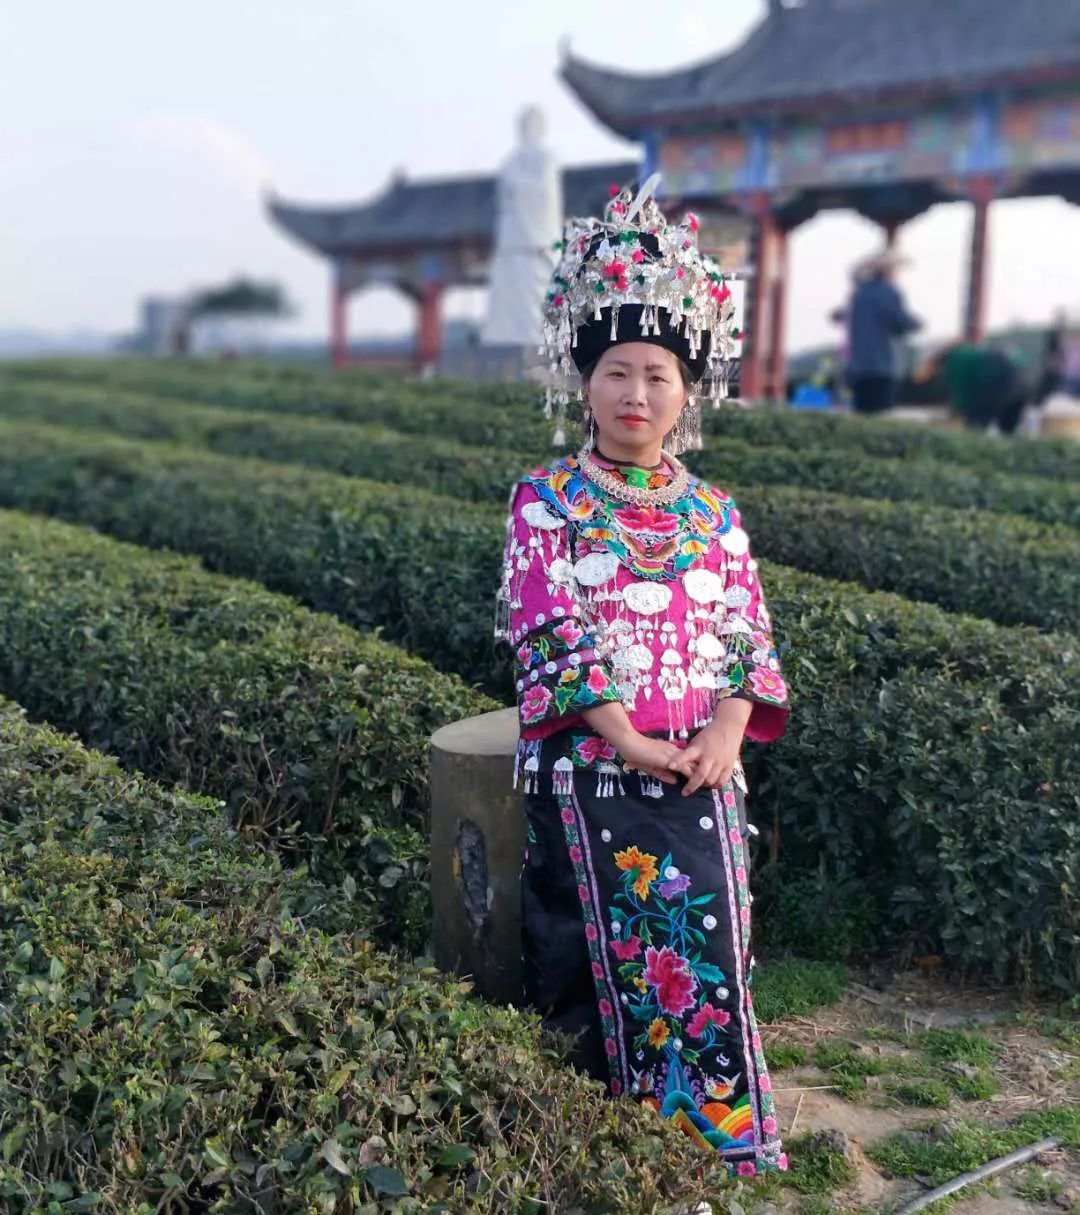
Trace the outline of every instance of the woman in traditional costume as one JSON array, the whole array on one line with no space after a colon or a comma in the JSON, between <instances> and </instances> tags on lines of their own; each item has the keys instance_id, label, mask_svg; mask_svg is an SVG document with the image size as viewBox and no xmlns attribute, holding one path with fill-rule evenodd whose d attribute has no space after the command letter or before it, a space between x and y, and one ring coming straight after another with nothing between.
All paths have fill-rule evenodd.
<instances>
[{"instance_id":1,"label":"woman in traditional costume","mask_svg":"<svg viewBox=\"0 0 1080 1215\"><path fill-rule=\"evenodd\" d=\"M627 1093L649 1104L743 1176L786 1166L750 993L750 909L745 782L739 759L742 738L770 742L784 732L788 702L757 571L735 504L726 494L689 474L675 453L695 444L696 406L690 392L706 375L722 385L733 325L730 294L717 267L697 250L695 217L670 226L651 197L652 182L637 195L618 192L601 219L570 220L545 314L545 333L556 366L580 373L586 439L580 451L523 476L512 494L497 633L513 646L521 735L514 777L527 794L528 842L523 874L523 942L527 997L551 1027L576 1034L575 1063L607 1084L612 1097Z\"/></svg>"}]
</instances>

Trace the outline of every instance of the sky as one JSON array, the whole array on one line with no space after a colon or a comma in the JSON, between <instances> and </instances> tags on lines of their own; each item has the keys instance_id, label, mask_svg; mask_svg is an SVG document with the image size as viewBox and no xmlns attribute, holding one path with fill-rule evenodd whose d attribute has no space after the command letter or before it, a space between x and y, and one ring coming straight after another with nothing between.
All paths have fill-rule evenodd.
<instances>
[{"instance_id":1,"label":"sky","mask_svg":"<svg viewBox=\"0 0 1080 1215\"><path fill-rule=\"evenodd\" d=\"M178 293L240 274L280 281L298 310L287 336L323 338L327 333L327 264L290 241L265 215L266 192L304 203L362 202L381 191L398 168L414 178L495 170L513 146L516 117L523 105L538 104L547 118L549 147L566 165L636 154L586 112L557 77L561 44L596 62L646 72L682 66L729 49L760 19L766 0L718 0L661 6L653 0L521 2L337 0L0 0L0 329L132 331L142 295ZM991 213L990 323L1043 322L1061 306L1080 317L1080 210L1055 198L997 203ZM844 300L850 266L881 243L878 229L855 215L835 211L811 220L792 235L788 339L794 350L837 338L826 314ZM948 337L959 328L971 210L955 203L935 209L902 229L900 246L912 258L899 283L932 336ZM355 296L349 313L350 336L402 332L412 326L412 307L387 289ZM481 317L483 302L477 292L460 292L447 301L450 314Z\"/></svg>"}]
</instances>

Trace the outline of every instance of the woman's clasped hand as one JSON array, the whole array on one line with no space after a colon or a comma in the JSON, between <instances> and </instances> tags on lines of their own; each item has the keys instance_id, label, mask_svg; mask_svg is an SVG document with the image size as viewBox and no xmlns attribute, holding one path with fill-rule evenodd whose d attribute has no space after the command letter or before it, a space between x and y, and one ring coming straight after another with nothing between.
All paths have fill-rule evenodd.
<instances>
[{"instance_id":1,"label":"woman's clasped hand","mask_svg":"<svg viewBox=\"0 0 1080 1215\"><path fill-rule=\"evenodd\" d=\"M743 724L714 720L695 735L684 749L664 739L658 739L635 733L621 743L622 758L629 766L667 784L677 783L679 773L687 779L681 795L690 797L701 788L718 788L729 781L738 758L743 734Z\"/></svg>"}]
</instances>

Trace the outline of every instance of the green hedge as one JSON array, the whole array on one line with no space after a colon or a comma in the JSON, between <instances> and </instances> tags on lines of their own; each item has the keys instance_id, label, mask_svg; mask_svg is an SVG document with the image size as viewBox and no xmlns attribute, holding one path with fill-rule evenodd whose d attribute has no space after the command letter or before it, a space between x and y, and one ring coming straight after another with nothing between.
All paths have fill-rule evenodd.
<instances>
[{"instance_id":1,"label":"green hedge","mask_svg":"<svg viewBox=\"0 0 1080 1215\"><path fill-rule=\"evenodd\" d=\"M197 552L217 567L244 574L364 625L369 604L393 601L396 639L425 656L439 653L440 641L455 653L452 668L478 680L490 664L490 616L485 598L484 627L454 619L455 604L476 602L475 563L462 565L457 556L481 543L481 598L498 582L497 556L477 539L502 518L509 486L504 484L500 507L451 502L447 498L285 466L211 455L191 449L0 420L0 505L59 514L145 544ZM759 554L814 572L853 581L1010 624L1025 623L1045 629L1072 629L1080 620L1080 538L1069 528L1054 529L1009 516L852 499L784 487L727 486L737 496ZM447 548L429 519L453 517L457 548ZM422 617L411 609L425 599L429 605Z\"/></svg>"},{"instance_id":2,"label":"green hedge","mask_svg":"<svg viewBox=\"0 0 1080 1215\"><path fill-rule=\"evenodd\" d=\"M225 454L256 457L310 466L337 473L424 486L434 492L459 494L476 501L505 500L506 488L526 466L551 458L550 444L519 455L502 448L466 445L434 434L419 435L381 425L196 405L137 392L65 383L3 380L0 376L0 416L113 433L136 439L170 439ZM979 471L926 458L914 460L883 459L821 447L793 449L726 438L686 457L689 465L701 475L720 484L799 486L860 497L1016 514L1047 523L1080 526L1080 485Z\"/></svg>"},{"instance_id":3,"label":"green hedge","mask_svg":"<svg viewBox=\"0 0 1080 1215\"><path fill-rule=\"evenodd\" d=\"M757 444L781 445L797 452L805 448L828 448L837 453L857 453L884 458L929 459L958 464L984 472L1047 478L1054 481L1080 481L1080 446L1065 438L993 437L962 430L848 414L790 409L748 409L729 405L718 410L704 411L704 432L711 438L734 439Z\"/></svg>"},{"instance_id":4,"label":"green hedge","mask_svg":"<svg viewBox=\"0 0 1080 1215\"><path fill-rule=\"evenodd\" d=\"M129 389L182 403L339 419L343 421L384 424L414 434L451 434L464 443L509 447L550 445L552 423L544 418L536 389L525 385L484 385L440 380L422 381L366 372L333 375L271 365L176 361L48 360L37 363L9 363L0 367L0 383L48 382L99 386L110 390Z\"/></svg>"},{"instance_id":5,"label":"green hedge","mask_svg":"<svg viewBox=\"0 0 1080 1215\"><path fill-rule=\"evenodd\" d=\"M0 1051L0 1207L14 1215L93 1210L104 1215L150 1215L158 1211L395 1212L521 1212L630 1209L664 1215L710 1190L718 1214L740 1187L722 1181L716 1164L634 1102L610 1103L594 1084L562 1066L531 1016L467 999L467 985L376 952L350 928L357 908L229 831L213 803L157 786L0 703L0 948L6 961Z\"/></svg>"},{"instance_id":6,"label":"green hedge","mask_svg":"<svg viewBox=\"0 0 1080 1215\"><path fill-rule=\"evenodd\" d=\"M234 824L272 840L289 856L309 854L319 876L349 874L363 902L377 906L383 919L381 934L416 948L427 938L427 775L429 734L444 723L499 706L421 661L255 585L209 574L190 558L149 552L63 524L0 511L0 689L39 715L116 755L126 765L227 801Z\"/></svg>"},{"instance_id":7,"label":"green hedge","mask_svg":"<svg viewBox=\"0 0 1080 1215\"><path fill-rule=\"evenodd\" d=\"M528 384L508 385L436 380L421 382L411 378L359 371L331 375L313 368L259 363L228 364L193 360L45 360L8 363L0 378L89 384L128 389L216 405L327 416L362 422L381 422L420 434L450 434L468 443L549 449L551 424L542 418L537 390ZM1064 439L1002 439L926 425L794 409L746 409L733 404L703 412L706 435L792 449L821 448L888 458L928 458L993 473L1047 478L1053 481L1080 481L1080 451L1075 443Z\"/></svg>"},{"instance_id":8,"label":"green hedge","mask_svg":"<svg viewBox=\"0 0 1080 1215\"><path fill-rule=\"evenodd\" d=\"M951 962L1007 979L1028 978L1047 988L1074 985L1080 957L1075 938L1077 886L1061 879L1073 861L1065 838L1024 860L1031 887L1022 902L1005 902L990 881L977 883L975 893L945 865L953 847L961 857L980 832L999 832L993 849L971 852L971 863L987 875L1018 866L1015 833L1032 834L1048 809L1076 822L1080 751L1080 655L1075 639L1018 627L1004 628L778 566L767 566L764 575L797 708L786 739L751 756L755 812L764 830L769 864L762 905L801 873L822 874L829 891L862 890L874 906L873 942L878 949L932 940ZM240 463L206 457L197 462L159 445L134 461L126 443L104 443L73 465L56 432L52 461L35 458L36 487L27 480L26 502L75 512L120 535L200 552L218 567L257 578L362 625L375 625L437 665L483 681L509 699L506 665L494 658L488 640L503 537L502 513L448 504L276 466L252 465L258 476L245 484ZM911 882L915 863L939 875L940 885ZM920 852L910 849L911 814L920 814ZM956 834L934 837L935 823L954 822ZM975 728L965 695L985 710Z\"/></svg>"}]
</instances>

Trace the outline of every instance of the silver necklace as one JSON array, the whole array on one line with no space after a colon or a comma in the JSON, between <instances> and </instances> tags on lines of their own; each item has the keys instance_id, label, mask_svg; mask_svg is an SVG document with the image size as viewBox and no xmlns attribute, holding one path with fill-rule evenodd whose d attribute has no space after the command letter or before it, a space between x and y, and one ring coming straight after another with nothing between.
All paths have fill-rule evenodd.
<instances>
[{"instance_id":1,"label":"silver necklace","mask_svg":"<svg viewBox=\"0 0 1080 1215\"><path fill-rule=\"evenodd\" d=\"M689 472L680 462L668 453L664 453L674 468L675 475L669 484L658 489L632 487L620 478L594 461L587 450L582 449L576 455L579 466L586 477L610 496L635 505L646 506L672 505L686 495L689 485Z\"/></svg>"}]
</instances>

